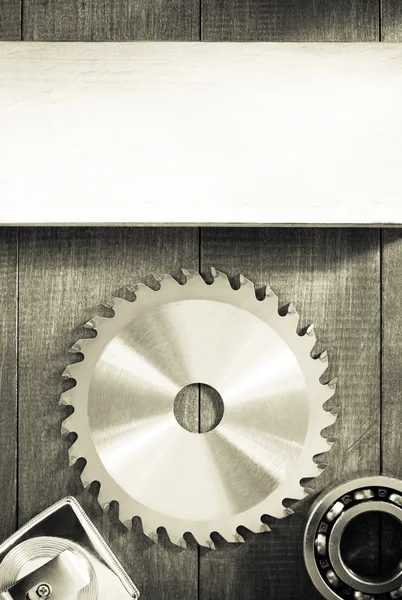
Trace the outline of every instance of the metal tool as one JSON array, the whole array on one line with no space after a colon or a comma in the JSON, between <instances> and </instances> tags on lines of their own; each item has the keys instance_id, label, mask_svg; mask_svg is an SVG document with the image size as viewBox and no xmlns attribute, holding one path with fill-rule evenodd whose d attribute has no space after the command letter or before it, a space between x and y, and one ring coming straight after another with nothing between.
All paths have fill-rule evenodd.
<instances>
[{"instance_id":1,"label":"metal tool","mask_svg":"<svg viewBox=\"0 0 402 600\"><path fill-rule=\"evenodd\" d=\"M87 326L97 331L96 338L79 340L71 350L84 354L84 360L66 367L64 377L76 380L76 386L63 393L60 403L74 406L74 412L63 422L62 432L77 432L77 439L70 449L70 463L84 456L87 462L81 476L84 486L95 480L100 482L99 501L106 509L112 500L118 500L120 520L129 528L133 516L140 515L145 534L155 537L158 526L166 527L172 542L184 545L183 534L190 531L199 543L214 547L209 535L216 530L229 541L243 541L235 529L241 525L256 532L269 530L260 520L266 514L280 518L290 513L282 504L284 498L300 499L306 493L300 485L301 478L314 477L322 471L313 460L314 455L328 451L330 442L319 433L337 418L322 406L334 393L334 382L323 386L318 379L328 367L327 352L313 360L311 352L316 340L312 326L302 335L297 332L299 316L291 304L285 317L278 314L278 299L268 286L263 300L256 299L254 284L241 275L239 289L233 289L226 275L213 269L213 284L207 284L197 271L182 270L186 283L179 283L169 275L159 276L160 289L156 291L143 284L135 285L135 300L131 302L116 297L112 303L114 317L94 317ZM174 415L175 399L187 385L208 384L219 393L224 405L223 418L215 429L201 434L188 431L179 424Z\"/></svg>"},{"instance_id":2,"label":"metal tool","mask_svg":"<svg viewBox=\"0 0 402 600\"><path fill-rule=\"evenodd\" d=\"M388 600L402 598L402 563L389 575L371 577L355 573L345 562L341 553L341 540L346 528L351 521L363 513L386 513L392 516L402 524L402 481L384 476L371 476L356 479L332 487L322 493L312 505L304 537L304 556L307 569L314 584L324 597L329 600Z\"/></svg>"},{"instance_id":3,"label":"metal tool","mask_svg":"<svg viewBox=\"0 0 402 600\"><path fill-rule=\"evenodd\" d=\"M50 507L27 523L0 546L0 600L111 600L121 600L136 599L140 596L137 589L94 525L76 500L70 496Z\"/></svg>"}]
</instances>

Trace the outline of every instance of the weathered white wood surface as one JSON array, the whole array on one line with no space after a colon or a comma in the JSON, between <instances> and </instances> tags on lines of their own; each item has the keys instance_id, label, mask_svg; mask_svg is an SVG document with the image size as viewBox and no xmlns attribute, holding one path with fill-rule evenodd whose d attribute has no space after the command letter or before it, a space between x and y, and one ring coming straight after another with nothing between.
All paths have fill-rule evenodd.
<instances>
[{"instance_id":1,"label":"weathered white wood surface","mask_svg":"<svg viewBox=\"0 0 402 600\"><path fill-rule=\"evenodd\" d=\"M402 44L152 43L13 43L0 43L0 223L134 223L359 224L402 224Z\"/></svg>"}]
</instances>

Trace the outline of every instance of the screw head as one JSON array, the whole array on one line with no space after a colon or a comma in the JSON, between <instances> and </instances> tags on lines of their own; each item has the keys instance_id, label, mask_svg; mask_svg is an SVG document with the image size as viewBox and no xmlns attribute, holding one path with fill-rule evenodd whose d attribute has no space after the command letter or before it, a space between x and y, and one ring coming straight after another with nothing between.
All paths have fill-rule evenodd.
<instances>
[{"instance_id":1,"label":"screw head","mask_svg":"<svg viewBox=\"0 0 402 600\"><path fill-rule=\"evenodd\" d=\"M39 584L36 590L36 593L39 598L47 599L51 596L52 592L50 585L46 583L43 583Z\"/></svg>"}]
</instances>

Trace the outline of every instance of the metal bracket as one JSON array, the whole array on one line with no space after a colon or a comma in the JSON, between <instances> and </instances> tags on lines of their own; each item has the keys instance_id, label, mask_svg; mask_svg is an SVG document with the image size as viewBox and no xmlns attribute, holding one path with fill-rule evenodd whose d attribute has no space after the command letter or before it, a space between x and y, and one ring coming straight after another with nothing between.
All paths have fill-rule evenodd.
<instances>
[{"instance_id":1,"label":"metal bracket","mask_svg":"<svg viewBox=\"0 0 402 600\"><path fill-rule=\"evenodd\" d=\"M76 500L71 497L67 497L44 511L21 528L0 546L0 600L66 600L75 599L81 590L85 589L85 597L89 600L137 600L140 593L97 529Z\"/></svg>"}]
</instances>

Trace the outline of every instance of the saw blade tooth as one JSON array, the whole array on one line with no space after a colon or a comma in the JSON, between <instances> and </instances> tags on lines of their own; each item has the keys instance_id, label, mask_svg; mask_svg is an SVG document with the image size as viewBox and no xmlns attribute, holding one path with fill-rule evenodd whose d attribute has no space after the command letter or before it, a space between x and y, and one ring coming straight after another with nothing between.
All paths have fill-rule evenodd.
<instances>
[{"instance_id":1,"label":"saw blade tooth","mask_svg":"<svg viewBox=\"0 0 402 600\"><path fill-rule=\"evenodd\" d=\"M73 406L75 405L76 393L76 386L70 389L69 389L62 393L59 399L58 404L61 406Z\"/></svg>"},{"instance_id":2,"label":"saw blade tooth","mask_svg":"<svg viewBox=\"0 0 402 600\"><path fill-rule=\"evenodd\" d=\"M328 367L328 354L326 350L324 350L318 357L318 358L313 359L317 370L317 377L321 377Z\"/></svg>"},{"instance_id":3,"label":"saw blade tooth","mask_svg":"<svg viewBox=\"0 0 402 600\"><path fill-rule=\"evenodd\" d=\"M63 372L61 376L62 380L67 380L72 379L74 378L70 375L70 371L69 367L66 367Z\"/></svg>"},{"instance_id":4,"label":"saw blade tooth","mask_svg":"<svg viewBox=\"0 0 402 600\"><path fill-rule=\"evenodd\" d=\"M265 298L267 298L276 299L278 302L278 297L275 293L268 282L265 285Z\"/></svg>"},{"instance_id":5,"label":"saw blade tooth","mask_svg":"<svg viewBox=\"0 0 402 600\"><path fill-rule=\"evenodd\" d=\"M191 533L193 537L200 546L207 547L214 549L215 545L211 537L210 532L209 535L203 527L194 526L191 530ZM180 537L179 535L175 537Z\"/></svg>"},{"instance_id":6,"label":"saw blade tooth","mask_svg":"<svg viewBox=\"0 0 402 600\"><path fill-rule=\"evenodd\" d=\"M84 328L98 331L100 327L103 324L101 323L107 319L103 318L105 317L95 316L88 321L84 324Z\"/></svg>"},{"instance_id":7,"label":"saw blade tooth","mask_svg":"<svg viewBox=\"0 0 402 600\"><path fill-rule=\"evenodd\" d=\"M337 379L336 377L332 379L326 384L329 389L333 390L333 394L335 393L337 386Z\"/></svg>"},{"instance_id":8,"label":"saw blade tooth","mask_svg":"<svg viewBox=\"0 0 402 600\"><path fill-rule=\"evenodd\" d=\"M305 343L306 347L306 352L307 350L310 354L313 349L317 341L317 340L313 323L307 327L305 334L301 336L301 340Z\"/></svg>"},{"instance_id":9,"label":"saw blade tooth","mask_svg":"<svg viewBox=\"0 0 402 600\"><path fill-rule=\"evenodd\" d=\"M61 426L61 431L60 429L61 435L63 438L67 436L67 435L71 432L62 425Z\"/></svg>"},{"instance_id":10,"label":"saw blade tooth","mask_svg":"<svg viewBox=\"0 0 402 600\"><path fill-rule=\"evenodd\" d=\"M327 350L325 350L319 355L319 359L320 361L325 363L328 364L328 354Z\"/></svg>"},{"instance_id":11,"label":"saw blade tooth","mask_svg":"<svg viewBox=\"0 0 402 600\"><path fill-rule=\"evenodd\" d=\"M74 421L75 423L74 412L61 422L61 429L64 433L65 436L68 433L75 432L75 428Z\"/></svg>"},{"instance_id":12,"label":"saw blade tooth","mask_svg":"<svg viewBox=\"0 0 402 600\"><path fill-rule=\"evenodd\" d=\"M259 532L262 533L267 533L272 531L270 527L266 524L265 523L261 523Z\"/></svg>"},{"instance_id":13,"label":"saw blade tooth","mask_svg":"<svg viewBox=\"0 0 402 600\"><path fill-rule=\"evenodd\" d=\"M160 274L159 277L160 288L159 293L163 292L167 293L171 293L173 294L177 288L177 287L181 287L179 282L169 274Z\"/></svg>"},{"instance_id":14,"label":"saw blade tooth","mask_svg":"<svg viewBox=\"0 0 402 600\"><path fill-rule=\"evenodd\" d=\"M102 481L98 492L98 499L97 497L98 502L102 509L107 504L111 505L110 504L111 499L107 496L107 492L102 485Z\"/></svg>"},{"instance_id":15,"label":"saw blade tooth","mask_svg":"<svg viewBox=\"0 0 402 600\"><path fill-rule=\"evenodd\" d=\"M317 491L312 487L311 487L308 485L304 485L303 488L305 492L306 496L307 497L315 493Z\"/></svg>"},{"instance_id":16,"label":"saw blade tooth","mask_svg":"<svg viewBox=\"0 0 402 600\"><path fill-rule=\"evenodd\" d=\"M134 301L137 302L141 300L141 299L145 299L156 292L158 290L155 290L150 287L144 283L142 282L137 282L137 283L131 286L131 293L134 295L135 299Z\"/></svg>"},{"instance_id":17,"label":"saw blade tooth","mask_svg":"<svg viewBox=\"0 0 402 600\"><path fill-rule=\"evenodd\" d=\"M75 465L78 459L79 458L72 454L69 454L69 466L71 467Z\"/></svg>"},{"instance_id":18,"label":"saw blade tooth","mask_svg":"<svg viewBox=\"0 0 402 600\"><path fill-rule=\"evenodd\" d=\"M184 268L181 268L181 272L182 272L186 279L186 283L190 280L194 280L204 284L205 283L203 279L198 271Z\"/></svg>"},{"instance_id":19,"label":"saw blade tooth","mask_svg":"<svg viewBox=\"0 0 402 600\"><path fill-rule=\"evenodd\" d=\"M133 293L137 296L137 294L139 294L143 292L147 293L148 292L152 289L144 283L142 282L137 282L131 288ZM155 275L152 276L155 278ZM156 280L159 281L159 279Z\"/></svg>"},{"instance_id":20,"label":"saw blade tooth","mask_svg":"<svg viewBox=\"0 0 402 600\"><path fill-rule=\"evenodd\" d=\"M111 307L115 312L119 310L121 308L125 309L124 308L132 304L132 303L120 297L114 297L111 302Z\"/></svg>"},{"instance_id":21,"label":"saw blade tooth","mask_svg":"<svg viewBox=\"0 0 402 600\"><path fill-rule=\"evenodd\" d=\"M173 527L165 528L168 536L171 543L178 546L182 546L182 539L185 543L184 537L184 533L185 534L189 528L184 525L177 524L179 525ZM191 532L198 543L199 543L195 535ZM183 547L187 547L186 545Z\"/></svg>"},{"instance_id":22,"label":"saw blade tooth","mask_svg":"<svg viewBox=\"0 0 402 600\"><path fill-rule=\"evenodd\" d=\"M80 365L82 364L82 360L81 362L69 364L64 370L61 376L62 380L67 380L71 379L76 380L80 369Z\"/></svg>"},{"instance_id":23,"label":"saw blade tooth","mask_svg":"<svg viewBox=\"0 0 402 600\"><path fill-rule=\"evenodd\" d=\"M229 280L226 274L222 272L211 266L210 269L212 275L214 279L214 282L220 282L227 285L231 288Z\"/></svg>"},{"instance_id":24,"label":"saw blade tooth","mask_svg":"<svg viewBox=\"0 0 402 600\"><path fill-rule=\"evenodd\" d=\"M82 458L82 453L80 449L80 445L77 443L78 437L77 440L72 444L68 450L69 461L69 465L72 466L76 463L79 458Z\"/></svg>"},{"instance_id":25,"label":"saw blade tooth","mask_svg":"<svg viewBox=\"0 0 402 600\"><path fill-rule=\"evenodd\" d=\"M234 528L229 525L226 526L222 524L219 528L218 533L226 542L231 543L243 543L244 540L241 535L237 532L235 528ZM251 523L239 523L239 526L242 525L249 529L255 525L255 519L254 519L250 528L249 525Z\"/></svg>"},{"instance_id":26,"label":"saw blade tooth","mask_svg":"<svg viewBox=\"0 0 402 600\"><path fill-rule=\"evenodd\" d=\"M71 405L70 399L67 397L65 393L62 393L59 399L58 404L61 406L66 406Z\"/></svg>"},{"instance_id":27,"label":"saw blade tooth","mask_svg":"<svg viewBox=\"0 0 402 600\"><path fill-rule=\"evenodd\" d=\"M141 522L143 533L149 537L150 537L148 532L155 532L156 534L156 528L154 524L150 518L143 514L142 514L140 515L139 515Z\"/></svg>"},{"instance_id":28,"label":"saw blade tooth","mask_svg":"<svg viewBox=\"0 0 402 600\"><path fill-rule=\"evenodd\" d=\"M102 509L104 513L108 513L110 509L110 504L109 502L105 502L105 503L101 505Z\"/></svg>"},{"instance_id":29,"label":"saw blade tooth","mask_svg":"<svg viewBox=\"0 0 402 600\"><path fill-rule=\"evenodd\" d=\"M288 306L286 317L288 321L291 320L292 324L292 328L294 328L294 331L297 331L299 320L299 315L295 307L291 302Z\"/></svg>"},{"instance_id":30,"label":"saw blade tooth","mask_svg":"<svg viewBox=\"0 0 402 600\"><path fill-rule=\"evenodd\" d=\"M83 348L85 347L86 341L87 340L79 339L68 349L68 353L74 354L79 353L83 353Z\"/></svg>"},{"instance_id":31,"label":"saw blade tooth","mask_svg":"<svg viewBox=\"0 0 402 600\"><path fill-rule=\"evenodd\" d=\"M81 437L77 437L77 438L74 442L70 447L68 451L70 456L76 457L76 459L84 457L84 454L81 441L82 439Z\"/></svg>"},{"instance_id":32,"label":"saw blade tooth","mask_svg":"<svg viewBox=\"0 0 402 600\"><path fill-rule=\"evenodd\" d=\"M245 539L236 531L234 531L228 534L222 534L219 530L219 533L224 540L228 543L236 543L236 544L245 542Z\"/></svg>"},{"instance_id":33,"label":"saw blade tooth","mask_svg":"<svg viewBox=\"0 0 402 600\"><path fill-rule=\"evenodd\" d=\"M264 301L266 306L269 306L270 310L276 315L278 315L279 303L278 297L277 296L272 290L268 283L267 285L266 283L265 296Z\"/></svg>"},{"instance_id":34,"label":"saw blade tooth","mask_svg":"<svg viewBox=\"0 0 402 600\"><path fill-rule=\"evenodd\" d=\"M162 275L158 273L152 272L151 274L155 281L159 283L161 283L163 278L163 273Z\"/></svg>"},{"instance_id":35,"label":"saw blade tooth","mask_svg":"<svg viewBox=\"0 0 402 600\"><path fill-rule=\"evenodd\" d=\"M180 285L172 275L165 273L157 275L156 277L154 273L153 276L157 278L158 282L162 285L172 285L172 284L176 285Z\"/></svg>"},{"instance_id":36,"label":"saw blade tooth","mask_svg":"<svg viewBox=\"0 0 402 600\"><path fill-rule=\"evenodd\" d=\"M239 277L240 286L240 290L243 290L253 294L254 298L255 296L255 288L254 283L247 278L242 274L240 274Z\"/></svg>"},{"instance_id":37,"label":"saw blade tooth","mask_svg":"<svg viewBox=\"0 0 402 600\"><path fill-rule=\"evenodd\" d=\"M123 524L128 531L131 531L133 527L133 524L132 519L126 519L123 523Z\"/></svg>"},{"instance_id":38,"label":"saw blade tooth","mask_svg":"<svg viewBox=\"0 0 402 600\"><path fill-rule=\"evenodd\" d=\"M271 287L267 282L265 285L265 297L269 297L273 295L275 295Z\"/></svg>"},{"instance_id":39,"label":"saw blade tooth","mask_svg":"<svg viewBox=\"0 0 402 600\"><path fill-rule=\"evenodd\" d=\"M322 424L322 430L327 428L334 424L337 420L337 414L333 414L331 410L325 411L327 410L323 410L323 415L319 415L322 417L321 426Z\"/></svg>"},{"instance_id":40,"label":"saw blade tooth","mask_svg":"<svg viewBox=\"0 0 402 600\"><path fill-rule=\"evenodd\" d=\"M288 517L295 514L295 512L292 508L288 507L284 507L283 510L283 517Z\"/></svg>"},{"instance_id":41,"label":"saw blade tooth","mask_svg":"<svg viewBox=\"0 0 402 600\"><path fill-rule=\"evenodd\" d=\"M325 438L321 437L321 438L316 444L314 448L314 452L315 452L314 456L320 456L325 454L329 451L333 444L328 442L327 438ZM325 457L322 457L319 462L321 463L326 460ZM316 464L318 463L313 463Z\"/></svg>"},{"instance_id":42,"label":"saw blade tooth","mask_svg":"<svg viewBox=\"0 0 402 600\"><path fill-rule=\"evenodd\" d=\"M113 308L111 300L103 300L99 303L105 308L108 309L108 310Z\"/></svg>"},{"instance_id":43,"label":"saw blade tooth","mask_svg":"<svg viewBox=\"0 0 402 600\"><path fill-rule=\"evenodd\" d=\"M184 538L185 537L181 537L177 542L177 546L178 545L184 549L187 549L187 544Z\"/></svg>"},{"instance_id":44,"label":"saw blade tooth","mask_svg":"<svg viewBox=\"0 0 402 600\"><path fill-rule=\"evenodd\" d=\"M245 523L243 518L240 524L238 525L244 527L251 532L255 534L257 534L261 531L259 526L263 524L262 523L258 523L254 518L253 522ZM245 539L239 532L235 531L229 538L228 541L232 541L236 543L242 543L246 540Z\"/></svg>"},{"instance_id":45,"label":"saw blade tooth","mask_svg":"<svg viewBox=\"0 0 402 600\"><path fill-rule=\"evenodd\" d=\"M156 530L151 530L143 533L149 538L156 544L158 543L158 535Z\"/></svg>"},{"instance_id":46,"label":"saw blade tooth","mask_svg":"<svg viewBox=\"0 0 402 600\"><path fill-rule=\"evenodd\" d=\"M89 470L87 467L87 465L86 464L83 470L80 475L81 481L84 489L88 489L93 481L89 475Z\"/></svg>"},{"instance_id":47,"label":"saw blade tooth","mask_svg":"<svg viewBox=\"0 0 402 600\"><path fill-rule=\"evenodd\" d=\"M291 483L287 484L285 484L284 491L284 498L299 500L303 498L304 496L304 492L303 488L300 483L300 480L296 480ZM303 478L304 476L304 471L303 473Z\"/></svg>"},{"instance_id":48,"label":"saw blade tooth","mask_svg":"<svg viewBox=\"0 0 402 600\"><path fill-rule=\"evenodd\" d=\"M320 456L320 454L325 454L330 451L333 444L327 440L332 438L327 438L322 435L318 435L314 441L314 457ZM317 466L317 463L310 459L309 464L303 472L303 477L312 477L311 473L311 469L313 469L313 465ZM307 473L306 469L310 469ZM318 462L322 462L321 460Z\"/></svg>"},{"instance_id":49,"label":"saw blade tooth","mask_svg":"<svg viewBox=\"0 0 402 600\"><path fill-rule=\"evenodd\" d=\"M122 523L127 529L131 529L132 527L132 520L134 515L131 514L127 509L120 502L119 505L119 513L118 511L119 518ZM130 523L130 527L127 526L127 523Z\"/></svg>"},{"instance_id":50,"label":"saw blade tooth","mask_svg":"<svg viewBox=\"0 0 402 600\"><path fill-rule=\"evenodd\" d=\"M334 395L336 390L328 384L320 384L322 388L320 391L321 391L322 401L322 405L325 405L327 401L331 399Z\"/></svg>"},{"instance_id":51,"label":"saw blade tooth","mask_svg":"<svg viewBox=\"0 0 402 600\"><path fill-rule=\"evenodd\" d=\"M314 324L311 323L307 328L305 334L306 335L311 338L315 340L313 341L316 341L316 336L315 331Z\"/></svg>"},{"instance_id":52,"label":"saw blade tooth","mask_svg":"<svg viewBox=\"0 0 402 600\"><path fill-rule=\"evenodd\" d=\"M313 457L312 457L307 460L302 469L302 478L305 479L313 479L321 474L322 470L322 469L319 468L318 464L313 461ZM305 487L303 486L299 486L303 489Z\"/></svg>"},{"instance_id":53,"label":"saw blade tooth","mask_svg":"<svg viewBox=\"0 0 402 600\"><path fill-rule=\"evenodd\" d=\"M263 532L271 531L270 530L269 526L262 522L261 519L262 513L259 519L256 519L256 516L254 515L246 517L242 516L240 519L239 527L241 525L250 531L256 534Z\"/></svg>"},{"instance_id":54,"label":"saw blade tooth","mask_svg":"<svg viewBox=\"0 0 402 600\"><path fill-rule=\"evenodd\" d=\"M203 545L211 550L215 551L216 549L216 547L214 541L210 538L209 537Z\"/></svg>"}]
</instances>

